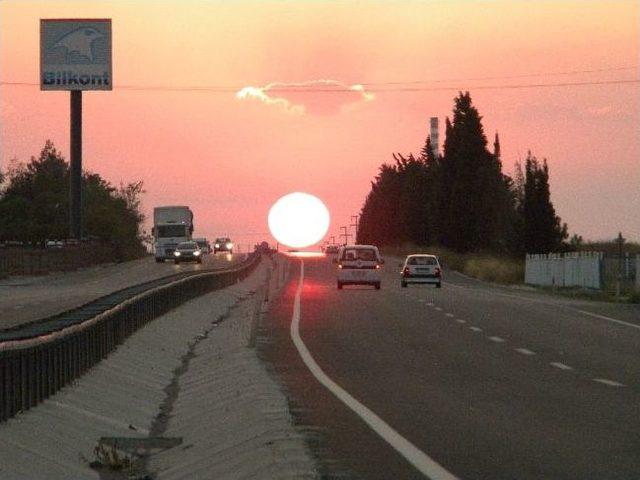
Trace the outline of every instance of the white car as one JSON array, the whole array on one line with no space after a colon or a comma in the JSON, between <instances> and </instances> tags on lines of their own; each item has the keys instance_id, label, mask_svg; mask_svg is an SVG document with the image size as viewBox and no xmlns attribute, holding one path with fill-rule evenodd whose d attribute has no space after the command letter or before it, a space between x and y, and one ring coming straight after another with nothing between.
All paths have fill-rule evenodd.
<instances>
[{"instance_id":1,"label":"white car","mask_svg":"<svg viewBox=\"0 0 640 480\"><path fill-rule=\"evenodd\" d=\"M344 285L373 285L376 289L380 289L381 285L381 267L384 262L380 255L377 247L370 245L348 245L340 248L338 256L336 260L337 264L337 288L342 289Z\"/></svg>"},{"instance_id":2,"label":"white car","mask_svg":"<svg viewBox=\"0 0 640 480\"><path fill-rule=\"evenodd\" d=\"M436 256L428 254L414 254L406 257L401 273L401 287L406 287L410 283L414 283L435 284L437 288L441 288L442 276L442 269Z\"/></svg>"},{"instance_id":3,"label":"white car","mask_svg":"<svg viewBox=\"0 0 640 480\"><path fill-rule=\"evenodd\" d=\"M187 241L179 244L173 254L174 258L175 264L188 261L194 261L198 263L202 263L202 251L198 245L195 241Z\"/></svg>"}]
</instances>

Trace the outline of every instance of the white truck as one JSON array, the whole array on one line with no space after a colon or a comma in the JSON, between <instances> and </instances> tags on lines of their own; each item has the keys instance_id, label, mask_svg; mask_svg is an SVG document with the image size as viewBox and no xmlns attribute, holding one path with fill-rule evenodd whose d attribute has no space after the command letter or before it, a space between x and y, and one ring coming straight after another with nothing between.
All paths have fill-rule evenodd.
<instances>
[{"instance_id":1,"label":"white truck","mask_svg":"<svg viewBox=\"0 0 640 480\"><path fill-rule=\"evenodd\" d=\"M154 240L154 253L156 262L163 262L167 259L173 260L174 256L174 251L179 243L191 240L194 227L193 222L193 213L188 206L163 206L154 208L154 224L152 232Z\"/></svg>"}]
</instances>

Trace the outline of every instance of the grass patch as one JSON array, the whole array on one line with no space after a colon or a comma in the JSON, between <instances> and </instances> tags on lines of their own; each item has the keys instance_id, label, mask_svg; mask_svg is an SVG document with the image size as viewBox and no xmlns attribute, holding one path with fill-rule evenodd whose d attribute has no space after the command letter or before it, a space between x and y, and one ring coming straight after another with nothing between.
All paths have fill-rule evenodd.
<instances>
[{"instance_id":1,"label":"grass patch","mask_svg":"<svg viewBox=\"0 0 640 480\"><path fill-rule=\"evenodd\" d=\"M508 257L504 258L491 256L472 256L465 261L463 273L478 279L490 282L505 284L521 284L524 280L525 263Z\"/></svg>"},{"instance_id":2,"label":"grass patch","mask_svg":"<svg viewBox=\"0 0 640 480\"><path fill-rule=\"evenodd\" d=\"M618 303L627 303L636 304L640 303L640 292L623 292L620 296L616 296L615 293L607 290L598 290L576 287L561 287L537 286L536 288L541 291L546 293L574 299Z\"/></svg>"},{"instance_id":3,"label":"grass patch","mask_svg":"<svg viewBox=\"0 0 640 480\"><path fill-rule=\"evenodd\" d=\"M633 292L628 298L628 302L631 303L636 304L640 304L640 292L636 291L638 292Z\"/></svg>"}]
</instances>

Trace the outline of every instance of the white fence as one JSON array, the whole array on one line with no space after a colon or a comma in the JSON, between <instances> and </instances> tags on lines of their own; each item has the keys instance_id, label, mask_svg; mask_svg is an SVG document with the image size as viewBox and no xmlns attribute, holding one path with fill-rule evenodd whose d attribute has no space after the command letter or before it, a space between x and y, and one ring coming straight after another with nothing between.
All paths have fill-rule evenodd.
<instances>
[{"instance_id":1,"label":"white fence","mask_svg":"<svg viewBox=\"0 0 640 480\"><path fill-rule=\"evenodd\" d=\"M598 289L602 289L602 278L601 271L603 254L596 252L580 252L578 253L554 254L534 254L526 256L525 275L525 283L534 285L568 287L575 286Z\"/></svg>"}]
</instances>

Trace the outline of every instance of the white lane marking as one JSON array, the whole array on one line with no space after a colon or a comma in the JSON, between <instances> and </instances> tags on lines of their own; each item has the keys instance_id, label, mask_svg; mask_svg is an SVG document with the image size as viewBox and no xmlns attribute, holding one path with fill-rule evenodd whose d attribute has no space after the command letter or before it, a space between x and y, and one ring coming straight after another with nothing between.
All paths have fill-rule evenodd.
<instances>
[{"instance_id":1,"label":"white lane marking","mask_svg":"<svg viewBox=\"0 0 640 480\"><path fill-rule=\"evenodd\" d=\"M640 329L640 325L616 319L602 315L578 309L573 309L576 311L585 315L604 320L623 325L638 329Z\"/></svg>"},{"instance_id":2,"label":"white lane marking","mask_svg":"<svg viewBox=\"0 0 640 480\"><path fill-rule=\"evenodd\" d=\"M453 480L457 478L403 437L389 425L368 408L357 400L325 374L316 362L300 337L299 327L300 317L300 307L304 276L304 263L301 258L300 277L294 301L292 320L290 330L290 334L301 358L314 377L344 404L354 412L394 449L399 453L420 472L432 480Z\"/></svg>"},{"instance_id":3,"label":"white lane marking","mask_svg":"<svg viewBox=\"0 0 640 480\"><path fill-rule=\"evenodd\" d=\"M506 342L506 340L500 337L496 336L490 336L492 337L488 337L488 339L494 342L498 343L502 343Z\"/></svg>"},{"instance_id":4,"label":"white lane marking","mask_svg":"<svg viewBox=\"0 0 640 480\"><path fill-rule=\"evenodd\" d=\"M440 307L435 307L436 310L440 311L444 310Z\"/></svg>"},{"instance_id":5,"label":"white lane marking","mask_svg":"<svg viewBox=\"0 0 640 480\"><path fill-rule=\"evenodd\" d=\"M610 386L615 387L624 387L625 385L621 383L607 379L601 378L594 378L593 381L596 382Z\"/></svg>"},{"instance_id":6,"label":"white lane marking","mask_svg":"<svg viewBox=\"0 0 640 480\"><path fill-rule=\"evenodd\" d=\"M444 314L448 317L454 317L454 314L450 313L446 313Z\"/></svg>"},{"instance_id":7,"label":"white lane marking","mask_svg":"<svg viewBox=\"0 0 640 480\"><path fill-rule=\"evenodd\" d=\"M563 370L573 370L573 367L567 365L559 362L551 362L550 365L556 368Z\"/></svg>"},{"instance_id":8,"label":"white lane marking","mask_svg":"<svg viewBox=\"0 0 640 480\"><path fill-rule=\"evenodd\" d=\"M482 330L481 328L473 326L472 326L468 328L475 332L481 332Z\"/></svg>"},{"instance_id":9,"label":"white lane marking","mask_svg":"<svg viewBox=\"0 0 640 480\"><path fill-rule=\"evenodd\" d=\"M640 330L640 324L636 324L606 316L586 311L567 305L558 304L540 299L526 297L487 290L454 284L447 282L447 285L451 287L469 290L482 293L516 299L546 305L546 306L557 307L572 311L595 318L626 326Z\"/></svg>"},{"instance_id":10,"label":"white lane marking","mask_svg":"<svg viewBox=\"0 0 640 480\"><path fill-rule=\"evenodd\" d=\"M424 303L427 301L423 299L418 299L418 302L420 303Z\"/></svg>"},{"instance_id":11,"label":"white lane marking","mask_svg":"<svg viewBox=\"0 0 640 480\"><path fill-rule=\"evenodd\" d=\"M536 355L536 353L528 349L524 348L516 348L515 351L524 355L530 355L528 356L535 355Z\"/></svg>"},{"instance_id":12,"label":"white lane marking","mask_svg":"<svg viewBox=\"0 0 640 480\"><path fill-rule=\"evenodd\" d=\"M456 319L456 323L457 322L461 324L467 323L466 322L466 320L461 319L457 318L459 319Z\"/></svg>"},{"instance_id":13,"label":"white lane marking","mask_svg":"<svg viewBox=\"0 0 640 480\"><path fill-rule=\"evenodd\" d=\"M427 306L434 307L434 303L432 302L430 302L426 304L429 305Z\"/></svg>"}]
</instances>

